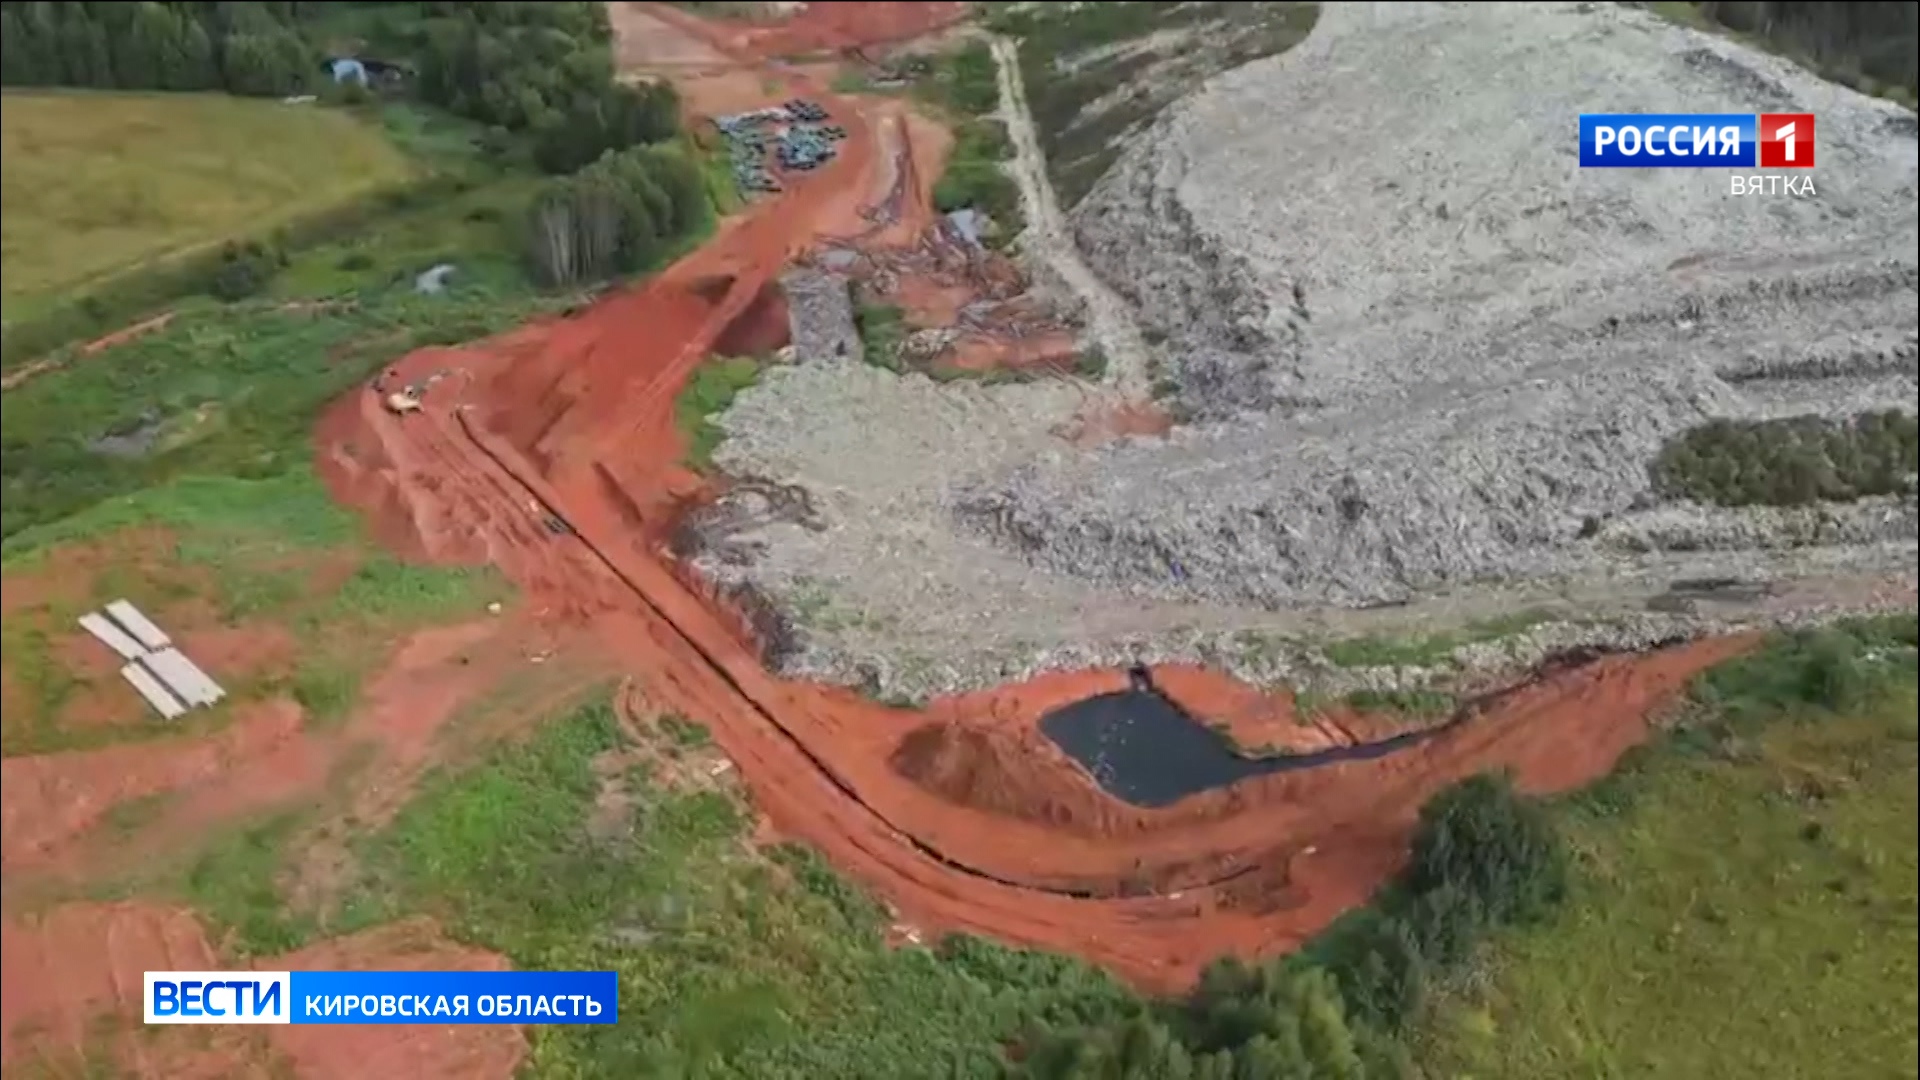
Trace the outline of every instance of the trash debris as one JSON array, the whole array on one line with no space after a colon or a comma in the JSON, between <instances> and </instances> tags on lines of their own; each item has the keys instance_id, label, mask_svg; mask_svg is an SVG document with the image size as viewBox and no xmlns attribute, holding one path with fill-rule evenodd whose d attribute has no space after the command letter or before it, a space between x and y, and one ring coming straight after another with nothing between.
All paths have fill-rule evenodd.
<instances>
[{"instance_id":1,"label":"trash debris","mask_svg":"<svg viewBox=\"0 0 1920 1080\"><path fill-rule=\"evenodd\" d=\"M837 143L849 137L845 126L824 123L830 118L828 111L816 102L796 97L781 106L714 118L714 123L728 144L731 170L738 188L744 196L782 191L782 186L767 160L770 149L780 171L808 172L832 160L838 153Z\"/></svg>"},{"instance_id":2,"label":"trash debris","mask_svg":"<svg viewBox=\"0 0 1920 1080\"><path fill-rule=\"evenodd\" d=\"M446 288L449 280L458 270L452 263L438 264L419 274L415 280L415 292L424 295L436 295L442 293Z\"/></svg>"}]
</instances>

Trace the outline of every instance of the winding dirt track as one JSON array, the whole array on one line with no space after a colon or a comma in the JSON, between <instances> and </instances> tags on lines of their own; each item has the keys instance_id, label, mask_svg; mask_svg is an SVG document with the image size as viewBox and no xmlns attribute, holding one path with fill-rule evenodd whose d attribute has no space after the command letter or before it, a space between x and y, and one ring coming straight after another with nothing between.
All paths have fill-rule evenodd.
<instances>
[{"instance_id":1,"label":"winding dirt track","mask_svg":"<svg viewBox=\"0 0 1920 1080\"><path fill-rule=\"evenodd\" d=\"M997 35L989 39L1001 98L1001 115L1016 153L1010 167L1019 186L1027 219L1026 241L1038 256L1046 260L1084 305L1088 330L1108 359L1105 382L1128 399L1143 400L1149 387L1148 349L1127 305L1084 262L1047 175L1045 159L1029 107L1015 41Z\"/></svg>"},{"instance_id":2,"label":"winding dirt track","mask_svg":"<svg viewBox=\"0 0 1920 1080\"><path fill-rule=\"evenodd\" d=\"M822 94L851 130L842 159L725 228L713 242L637 290L613 296L581 315L460 349L423 350L398 365L409 382L440 370L465 372L419 414L397 419L365 391L336 402L318 432L320 466L338 497L367 509L381 536L430 559L495 562L555 618L592 629L633 673L651 705L707 723L776 830L819 846L836 865L887 899L905 921L923 929L971 931L1023 945L1078 953L1152 990L1179 990L1216 954L1264 955L1294 947L1369 895L1400 863L1420 804L1445 784L1487 768L1513 768L1523 788L1549 792L1591 781L1648 732L1647 714L1699 670L1746 647L1746 640L1710 641L1548 674L1415 748L1385 758L1263 778L1147 812L1110 799L1036 731L1037 718L1054 706L1127 684L1123 672L1080 672L934 703L925 713L889 709L836 689L776 679L760 663L745 622L665 554L661 543L678 509L701 494L699 481L682 470L672 402L693 369L761 297L784 263L818 237L858 235L861 208L885 198L884 171L871 168L876 134L864 105ZM1187 674L1182 701L1203 717L1245 714L1249 691ZM1267 713L1291 716L1281 699Z\"/></svg>"}]
</instances>

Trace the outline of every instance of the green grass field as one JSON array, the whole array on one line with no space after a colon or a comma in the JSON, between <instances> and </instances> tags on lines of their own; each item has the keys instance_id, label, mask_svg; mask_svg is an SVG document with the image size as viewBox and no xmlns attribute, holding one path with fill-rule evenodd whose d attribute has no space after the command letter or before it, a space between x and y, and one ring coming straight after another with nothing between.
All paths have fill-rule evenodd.
<instances>
[{"instance_id":1,"label":"green grass field","mask_svg":"<svg viewBox=\"0 0 1920 1080\"><path fill-rule=\"evenodd\" d=\"M735 1077L774 1080L999 1077L1001 1047L1031 1023L1097 1013L1130 996L1112 980L1071 959L1019 952L964 937L931 949L889 947L883 909L807 849L789 844L758 852L744 842L751 819L731 792L678 787L665 778L685 758L684 775L704 776L716 756L700 728L681 722L651 728L641 749L622 734L603 695L542 726L530 741L428 779L395 822L356 845L357 876L331 918L290 910L273 883L296 853L292 820L270 821L226 839L185 872L183 887L241 953L263 954L404 915L430 913L457 939L502 952L522 969L615 969L621 976L620 1025L535 1030L526 1076ZM610 783L623 787L629 802L601 804L598 797Z\"/></svg>"},{"instance_id":2,"label":"green grass field","mask_svg":"<svg viewBox=\"0 0 1920 1080\"><path fill-rule=\"evenodd\" d=\"M104 500L156 486L179 476L269 478L307 466L313 420L325 403L415 347L472 341L517 324L563 301L473 281L435 297L415 296L408 284L364 292L350 302L319 310L285 309L275 300L189 305L165 328L33 380L0 397L5 536L52 523Z\"/></svg>"},{"instance_id":3,"label":"green grass field","mask_svg":"<svg viewBox=\"0 0 1920 1080\"><path fill-rule=\"evenodd\" d=\"M1479 989L1457 990L1435 1009L1417 1053L1425 1077L1479 1080L1638 1077L1887 1077L1910 1074L1916 1057L1917 845L1920 841L1913 655L1888 660L1884 680L1837 711L1800 703L1758 725L1713 714L1694 737L1645 756L1641 765L1566 808L1565 824L1581 868L1566 907L1543 925L1505 935L1480 967ZM1737 666L1718 677L1737 706L1746 691L1727 677L1741 675Z\"/></svg>"},{"instance_id":4,"label":"green grass field","mask_svg":"<svg viewBox=\"0 0 1920 1080\"><path fill-rule=\"evenodd\" d=\"M412 160L380 129L343 110L214 95L10 91L5 94L4 144L0 164L4 185L0 303L8 320L31 316L40 305L146 263L242 236L254 236L340 203L407 181L417 173Z\"/></svg>"},{"instance_id":5,"label":"green grass field","mask_svg":"<svg viewBox=\"0 0 1920 1080\"><path fill-rule=\"evenodd\" d=\"M10 610L0 633L10 694L0 725L0 752L13 756L201 734L224 727L238 707L277 695L291 696L317 725L340 722L358 699L362 680L381 662L395 637L418 627L474 615L511 592L491 568L437 568L402 563L368 544L353 513L334 504L311 468L303 464L268 480L192 476L99 504L56 524L14 535L5 545L4 574L10 592L64 548L86 544L98 569L75 590L50 590L43 601ZM79 615L117 597L129 598L164 620L174 610L206 611L223 624L283 627L301 644L296 659L229 683L229 700L172 725L152 723L144 712L107 723L68 724L68 707L86 688L58 647Z\"/></svg>"}]
</instances>

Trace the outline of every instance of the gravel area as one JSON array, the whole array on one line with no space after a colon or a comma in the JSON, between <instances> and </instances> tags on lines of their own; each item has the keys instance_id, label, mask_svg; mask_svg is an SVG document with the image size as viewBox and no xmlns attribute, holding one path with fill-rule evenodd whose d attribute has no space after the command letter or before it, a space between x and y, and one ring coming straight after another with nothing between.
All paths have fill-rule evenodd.
<instances>
[{"instance_id":1,"label":"gravel area","mask_svg":"<svg viewBox=\"0 0 1920 1080\"><path fill-rule=\"evenodd\" d=\"M729 432L715 462L748 482L690 525L700 569L729 585L750 584L788 613L797 635L786 669L908 699L1086 663L1202 659L1253 679L1340 689L1428 680L1428 663L1359 670L1328 661L1327 639L1451 632L1459 641L1445 664L1497 670L1569 644L1635 645L1703 630L1913 604L1917 549L1913 499L1785 510L1661 504L1648 491L1647 465L1667 438L1706 419L1913 406L1916 393L1916 142L1889 106L1820 82L1785 63L1614 5L1330 4L1302 47L1218 78L1140 137L1072 218L1089 263L1129 303L1159 349L1160 378L1194 422L1168 436L1079 451L1057 435L1093 391L1071 383L943 384L851 363L776 368L718 421ZM1820 120L1816 198L1732 198L1719 171L1579 172L1573 117L1584 112L1812 110Z\"/></svg>"}]
</instances>

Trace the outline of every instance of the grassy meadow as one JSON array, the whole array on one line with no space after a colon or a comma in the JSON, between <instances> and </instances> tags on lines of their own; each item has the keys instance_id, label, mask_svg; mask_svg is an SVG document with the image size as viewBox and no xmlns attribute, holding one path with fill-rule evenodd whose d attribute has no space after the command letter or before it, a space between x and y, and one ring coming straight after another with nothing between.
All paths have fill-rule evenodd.
<instances>
[{"instance_id":1,"label":"grassy meadow","mask_svg":"<svg viewBox=\"0 0 1920 1080\"><path fill-rule=\"evenodd\" d=\"M300 703L312 724L328 725L342 721L358 699L362 681L382 664L398 636L419 627L477 615L489 601L508 599L511 590L491 568L436 568L402 563L367 542L353 513L334 504L310 467L297 467L271 478L188 477L107 501L55 524L14 535L6 544L2 569L10 603L1 631L7 699L0 716L0 749L7 757L202 734L224 727L237 708L282 695ZM131 702L112 667L79 670L61 643L72 638L78 616L116 598L128 598L176 629L217 625L286 635L287 648L264 654L228 679L229 699L174 723L157 723L145 709L102 706L113 701Z\"/></svg>"},{"instance_id":2,"label":"grassy meadow","mask_svg":"<svg viewBox=\"0 0 1920 1080\"><path fill-rule=\"evenodd\" d=\"M7 91L0 168L4 183L0 302L9 321L28 316L60 294L81 291L111 276L166 258L244 236L253 237L311 214L414 178L417 166L380 128L347 111L209 94Z\"/></svg>"},{"instance_id":3,"label":"grassy meadow","mask_svg":"<svg viewBox=\"0 0 1920 1080\"><path fill-rule=\"evenodd\" d=\"M526 1076L734 1077L775 1080L1001 1077L1001 1046L1035 1020L1058 1022L1113 1007L1131 996L1114 981L1071 959L1015 951L965 937L927 949L890 947L886 912L807 849L789 844L758 851L746 842L752 819L737 792L710 777L719 756L699 726L667 716L637 732L623 731L603 693L542 726L528 741L428 779L395 821L356 843L353 879L329 916L291 908L274 884L295 854L288 820L230 837L187 871L183 885L240 955L260 955L411 914L433 914L455 938L501 952L523 969L616 969L621 977L619 1026L534 1028Z\"/></svg>"},{"instance_id":4,"label":"grassy meadow","mask_svg":"<svg viewBox=\"0 0 1920 1080\"><path fill-rule=\"evenodd\" d=\"M1580 867L1570 897L1551 921L1503 935L1462 984L1440 997L1417 1044L1421 1075L1434 1080L1532 1080L1539 1077L1806 1078L1912 1076L1916 1042L1920 814L1911 616L1905 649L1868 649L1854 662L1800 664L1776 647L1704 678L1690 726L1563 810L1563 825Z\"/></svg>"}]
</instances>

